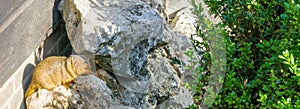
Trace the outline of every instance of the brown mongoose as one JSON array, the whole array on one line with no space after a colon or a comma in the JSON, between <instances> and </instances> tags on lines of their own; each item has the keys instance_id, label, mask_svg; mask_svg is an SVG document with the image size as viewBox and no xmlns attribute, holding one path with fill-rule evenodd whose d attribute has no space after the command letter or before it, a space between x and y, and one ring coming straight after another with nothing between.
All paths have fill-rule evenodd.
<instances>
[{"instance_id":1,"label":"brown mongoose","mask_svg":"<svg viewBox=\"0 0 300 109\"><path fill-rule=\"evenodd\" d=\"M48 89L46 90L51 90L57 86L61 85L65 85L70 82L72 81L78 76L82 74L87 74L91 73L91 71L88 64L87 64L83 58L78 55L71 55L71 56L67 58L63 56L52 56L47 58L41 62L35 67L32 78L31 82L26 92L25 97L29 96L38 89L43 88Z\"/></svg>"}]
</instances>

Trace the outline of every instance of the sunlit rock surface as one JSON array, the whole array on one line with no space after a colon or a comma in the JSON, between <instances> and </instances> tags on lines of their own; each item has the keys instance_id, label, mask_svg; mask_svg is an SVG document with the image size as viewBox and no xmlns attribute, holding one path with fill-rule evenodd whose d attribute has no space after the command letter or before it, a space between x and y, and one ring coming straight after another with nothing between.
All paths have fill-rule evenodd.
<instances>
[{"instance_id":1,"label":"sunlit rock surface","mask_svg":"<svg viewBox=\"0 0 300 109\"><path fill-rule=\"evenodd\" d=\"M38 91L34 93L33 94L26 98L26 103L27 109L51 109L64 108L68 108L69 106L69 99L72 95L72 94L70 89L67 89L63 86L59 86L55 88L53 89L55 90L49 91L45 89L38 89Z\"/></svg>"}]
</instances>

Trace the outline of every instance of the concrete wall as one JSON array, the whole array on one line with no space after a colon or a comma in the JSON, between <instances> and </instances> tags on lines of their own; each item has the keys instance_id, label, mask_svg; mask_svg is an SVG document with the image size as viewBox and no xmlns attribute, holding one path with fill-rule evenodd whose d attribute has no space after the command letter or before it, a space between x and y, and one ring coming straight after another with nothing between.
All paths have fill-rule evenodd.
<instances>
[{"instance_id":1,"label":"concrete wall","mask_svg":"<svg viewBox=\"0 0 300 109\"><path fill-rule=\"evenodd\" d=\"M71 47L64 27L64 23L55 8L59 0L0 0L0 109L8 109L25 108L23 96L27 87L30 82L33 70L35 65L42 59L52 55L67 55L71 54Z\"/></svg>"}]
</instances>

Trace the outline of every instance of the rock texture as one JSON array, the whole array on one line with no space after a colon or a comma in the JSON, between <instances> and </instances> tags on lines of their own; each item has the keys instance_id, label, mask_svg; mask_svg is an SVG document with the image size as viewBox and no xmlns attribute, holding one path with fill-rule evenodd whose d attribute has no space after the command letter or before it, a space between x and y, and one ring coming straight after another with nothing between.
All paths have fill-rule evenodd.
<instances>
[{"instance_id":1,"label":"rock texture","mask_svg":"<svg viewBox=\"0 0 300 109\"><path fill-rule=\"evenodd\" d=\"M173 29L173 30L181 33L188 37L194 36L196 34L196 30L194 25L196 20L196 16L192 14L191 9L194 7L190 4L189 0L142 0L142 1L150 6L154 9L158 11L160 14Z\"/></svg>"},{"instance_id":2,"label":"rock texture","mask_svg":"<svg viewBox=\"0 0 300 109\"><path fill-rule=\"evenodd\" d=\"M157 106L156 109L165 109L167 107L173 109L183 109L181 108L188 107L192 102L193 104L193 101L192 96L188 96L192 93L190 92L186 89L182 89L178 92L180 93L176 95L171 97L167 100ZM190 101L185 101L185 100L189 100Z\"/></svg>"},{"instance_id":3,"label":"rock texture","mask_svg":"<svg viewBox=\"0 0 300 109\"><path fill-rule=\"evenodd\" d=\"M71 106L76 109L81 108L85 109L89 108L106 109L110 107L114 104L115 104L115 100L114 99L111 91L107 86L105 83L105 82L93 75L90 75L86 76L82 76L78 78L76 78L75 83L75 87L73 91L73 95Z\"/></svg>"},{"instance_id":4,"label":"rock texture","mask_svg":"<svg viewBox=\"0 0 300 109\"><path fill-rule=\"evenodd\" d=\"M65 109L69 107L69 99L72 95L71 90L69 89L67 89L63 86L59 86L55 88L54 89L53 91L49 91L45 89L39 89L39 90L28 97L26 99L26 103L27 109L54 109L61 108L59 109L65 108Z\"/></svg>"},{"instance_id":5,"label":"rock texture","mask_svg":"<svg viewBox=\"0 0 300 109\"><path fill-rule=\"evenodd\" d=\"M185 54L193 48L189 38L180 32L176 31L166 23L170 22L160 15L160 1L155 5L148 5L146 0L141 1L137 0L66 0L60 3L59 8L66 23L66 29L72 46L78 54L95 55L95 63L103 69L94 73L99 77L105 81L103 81L93 76L81 77L76 79L74 87L72 90L72 96L68 105L69 107L80 108L165 108L170 107L179 108L183 108L193 103L192 95L188 90L183 87L184 82L189 82L193 80L192 75L195 66L193 61L197 61L197 56L190 57ZM156 10L152 7L156 5ZM185 69L189 67L192 69Z\"/></svg>"}]
</instances>

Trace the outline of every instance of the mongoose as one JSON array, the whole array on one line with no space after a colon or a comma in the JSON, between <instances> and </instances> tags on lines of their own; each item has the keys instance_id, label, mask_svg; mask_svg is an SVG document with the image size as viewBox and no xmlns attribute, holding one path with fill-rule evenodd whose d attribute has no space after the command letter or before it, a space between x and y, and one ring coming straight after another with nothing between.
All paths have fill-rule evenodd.
<instances>
[{"instance_id":1,"label":"mongoose","mask_svg":"<svg viewBox=\"0 0 300 109\"><path fill-rule=\"evenodd\" d=\"M38 89L44 88L48 90L51 90L57 86L61 85L65 85L70 82L72 81L78 76L82 74L87 74L91 73L91 71L88 64L87 64L83 58L78 55L71 55L70 57L58 56L52 56L47 58L41 62L35 67L32 78L31 82L26 92L25 97L29 96Z\"/></svg>"}]
</instances>

